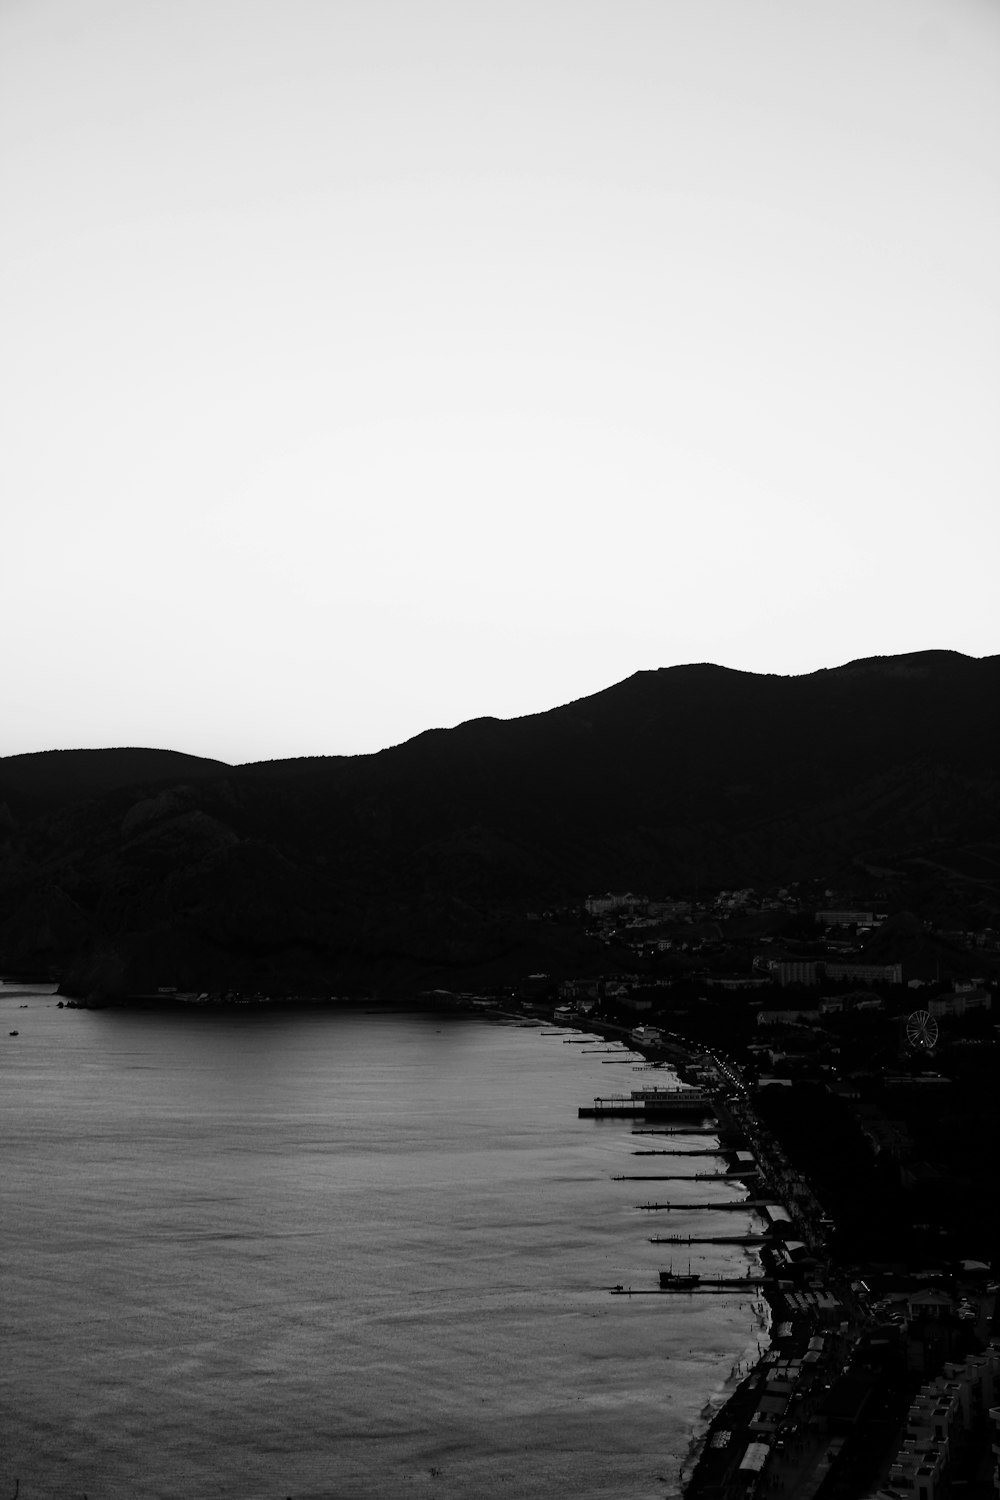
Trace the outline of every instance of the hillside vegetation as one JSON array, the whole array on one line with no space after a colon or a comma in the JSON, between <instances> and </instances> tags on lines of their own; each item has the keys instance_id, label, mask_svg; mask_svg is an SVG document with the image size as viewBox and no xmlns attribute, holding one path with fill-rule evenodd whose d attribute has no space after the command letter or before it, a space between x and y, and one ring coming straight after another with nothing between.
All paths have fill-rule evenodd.
<instances>
[{"instance_id":1,"label":"hillside vegetation","mask_svg":"<svg viewBox=\"0 0 1000 1500\"><path fill-rule=\"evenodd\" d=\"M865 660L800 677L759 676L704 664L643 672L588 698L518 720L478 719L369 756L302 759L235 766L161 750L52 751L0 759L0 968L50 970L82 993L113 995L174 983L183 988L251 987L276 990L405 987L503 972L546 957L525 912L579 901L590 891L617 888L670 891L834 877L849 869L890 870L1000 908L1000 657L973 660L950 651Z\"/></svg>"}]
</instances>

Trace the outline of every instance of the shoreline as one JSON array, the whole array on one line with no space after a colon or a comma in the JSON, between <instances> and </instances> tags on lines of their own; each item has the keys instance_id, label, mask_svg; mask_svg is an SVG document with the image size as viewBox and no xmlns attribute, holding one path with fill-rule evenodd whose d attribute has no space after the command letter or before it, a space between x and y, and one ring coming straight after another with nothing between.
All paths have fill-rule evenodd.
<instances>
[{"instance_id":1,"label":"shoreline","mask_svg":"<svg viewBox=\"0 0 1000 1500\"><path fill-rule=\"evenodd\" d=\"M777 1284L776 1270L767 1241L747 1254L748 1266L758 1265L764 1275L761 1284L754 1288L754 1325L743 1348L736 1355L729 1372L709 1394L678 1470L679 1500L706 1500L721 1493L721 1487L731 1478L746 1449L742 1440L713 1447L716 1436L748 1427L759 1401L758 1391L769 1356L775 1352L774 1336L784 1306ZM628 1028L584 1020L554 1023L538 1018L542 1024L557 1025L578 1032L623 1041L651 1065L673 1073L681 1081L691 1054L675 1044L667 1054L632 1041ZM735 1118L720 1098L715 1099L715 1131L721 1149L727 1140L747 1140L746 1125ZM780 1203L781 1195L771 1180L774 1173L761 1162L761 1186ZM764 1221L761 1232L769 1238L770 1228ZM746 1187L749 1216L756 1212L749 1207L750 1189ZM809 1338L804 1328L800 1336Z\"/></svg>"},{"instance_id":2,"label":"shoreline","mask_svg":"<svg viewBox=\"0 0 1000 1500\"><path fill-rule=\"evenodd\" d=\"M763 1232L768 1239L747 1258L751 1265L755 1258L763 1273L761 1284L755 1289L753 1337L737 1355L730 1370L709 1395L678 1471L679 1500L713 1500L737 1477L750 1443L764 1442L767 1472L775 1476L783 1446L773 1442L781 1430L778 1421L759 1422L758 1410L766 1392L769 1368L782 1358L795 1362L792 1382L797 1397L806 1396L821 1367L815 1354L805 1376L803 1358L824 1322L816 1312L788 1301L798 1278L779 1283L777 1262L772 1246L780 1245L781 1239L765 1221ZM759 1189L793 1216L783 1192L783 1154L776 1142L770 1142L773 1161L763 1160L760 1122L747 1120L748 1100L735 1110L716 1093L714 1100L717 1137L721 1148L727 1140L752 1141L761 1175ZM582 1018L570 1029L623 1040L652 1066L663 1066L682 1081L692 1054L676 1043L666 1052L634 1042L628 1029L599 1022L588 1024ZM797 1462L798 1478L806 1478Z\"/></svg>"},{"instance_id":3,"label":"shoreline","mask_svg":"<svg viewBox=\"0 0 1000 1500\"><path fill-rule=\"evenodd\" d=\"M766 1338L765 1345L759 1336L753 1344L749 1343L733 1363L729 1373L709 1397L699 1416L700 1428L693 1433L689 1447L681 1464L678 1477L681 1500L694 1500L698 1492L696 1485L701 1464L715 1433L740 1405L744 1392L758 1372L761 1360L771 1347L771 1333L775 1325L774 1307L762 1286L756 1291L767 1310L765 1314L756 1313L758 1332Z\"/></svg>"},{"instance_id":4,"label":"shoreline","mask_svg":"<svg viewBox=\"0 0 1000 1500\"><path fill-rule=\"evenodd\" d=\"M687 1446L677 1470L677 1494L684 1500L700 1500L716 1490L723 1476L731 1478L745 1451L746 1442L736 1440L737 1430L747 1427L756 1408L763 1361L773 1349L773 1335L779 1316L773 1265L767 1266L768 1248L766 1244L746 1253L747 1266L760 1265L766 1278L747 1301L754 1320L741 1347L733 1353L728 1374L721 1369L693 1425ZM669 1055L633 1042L629 1028L583 1017L556 1022L543 1014L509 1010L500 1005L479 1010L484 1019L550 1029L622 1042L639 1057L682 1081L691 1054L676 1045ZM175 992L130 996L126 1008L194 1010L241 1009L246 1005L275 1005L279 1002L260 997L218 1002L215 997L188 998ZM728 1138L746 1139L746 1123L736 1120L721 1099L716 1098L713 1131L723 1149ZM373 1007L371 997L358 997L345 1004L346 998L299 997L298 1005L351 1009ZM409 1004L377 1005L376 1009L428 1012L435 1008L426 997L415 997ZM67 999L59 986L53 984L51 996L66 1008L96 1009L106 1006ZM727 1429L734 1437L724 1448L713 1446L714 1438ZM773 1175L761 1162L765 1183ZM750 1198L750 1190L741 1182L739 1187ZM440 1007L445 1013L456 1008L451 1005ZM755 1213L748 1205L748 1217ZM776 1199L781 1193L772 1188Z\"/></svg>"},{"instance_id":5,"label":"shoreline","mask_svg":"<svg viewBox=\"0 0 1000 1500\"><path fill-rule=\"evenodd\" d=\"M720 1399L711 1396L700 1414L706 1424L693 1438L679 1475L681 1500L700 1500L701 1496L715 1495L731 1473L737 1454L726 1449L713 1449L713 1441L721 1432L733 1432L747 1425L757 1404L756 1396L764 1359L774 1348L772 1335L777 1323L776 1309L766 1284L757 1291L767 1310L765 1314L756 1314L759 1332L765 1336L764 1342L759 1338L744 1350L745 1362L739 1357L720 1388Z\"/></svg>"}]
</instances>

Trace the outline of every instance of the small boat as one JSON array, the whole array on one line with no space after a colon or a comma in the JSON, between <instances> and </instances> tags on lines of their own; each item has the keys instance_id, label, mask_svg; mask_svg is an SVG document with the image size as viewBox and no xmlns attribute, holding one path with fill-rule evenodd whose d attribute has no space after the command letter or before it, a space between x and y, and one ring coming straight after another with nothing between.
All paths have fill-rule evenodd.
<instances>
[{"instance_id":1,"label":"small boat","mask_svg":"<svg viewBox=\"0 0 1000 1500\"><path fill-rule=\"evenodd\" d=\"M16 1030L12 1030L9 1034L10 1036L15 1037L19 1035L19 1032Z\"/></svg>"},{"instance_id":2,"label":"small boat","mask_svg":"<svg viewBox=\"0 0 1000 1500\"><path fill-rule=\"evenodd\" d=\"M696 1273L691 1274L675 1273L668 1271L660 1271L659 1280L661 1289L673 1291L692 1290L700 1284L702 1278Z\"/></svg>"},{"instance_id":3,"label":"small boat","mask_svg":"<svg viewBox=\"0 0 1000 1500\"><path fill-rule=\"evenodd\" d=\"M673 1271L672 1267L668 1270L659 1272L659 1284L661 1289L670 1290L692 1290L700 1284L701 1278L698 1273L692 1273L689 1262L687 1273L677 1273Z\"/></svg>"}]
</instances>

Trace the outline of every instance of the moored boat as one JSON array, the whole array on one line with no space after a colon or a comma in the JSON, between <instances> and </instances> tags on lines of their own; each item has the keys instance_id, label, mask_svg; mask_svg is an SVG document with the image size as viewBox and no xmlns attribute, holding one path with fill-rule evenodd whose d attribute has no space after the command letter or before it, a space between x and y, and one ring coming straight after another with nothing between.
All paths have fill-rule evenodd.
<instances>
[{"instance_id":1,"label":"moored boat","mask_svg":"<svg viewBox=\"0 0 1000 1500\"><path fill-rule=\"evenodd\" d=\"M668 1271L660 1271L659 1280L661 1289L676 1291L695 1289L700 1283L701 1279L698 1273L689 1274L675 1273Z\"/></svg>"}]
</instances>

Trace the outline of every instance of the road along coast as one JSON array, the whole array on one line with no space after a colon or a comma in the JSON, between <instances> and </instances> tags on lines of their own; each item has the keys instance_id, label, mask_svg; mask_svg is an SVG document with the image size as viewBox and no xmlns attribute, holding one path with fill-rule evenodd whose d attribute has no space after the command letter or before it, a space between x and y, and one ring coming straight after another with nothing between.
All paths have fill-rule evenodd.
<instances>
[{"instance_id":1,"label":"road along coast","mask_svg":"<svg viewBox=\"0 0 1000 1500\"><path fill-rule=\"evenodd\" d=\"M808 1184L791 1168L779 1144L760 1126L743 1091L719 1093L714 1104L721 1139L751 1147L760 1176L752 1190L768 1228L759 1252L763 1274L755 1305L761 1333L757 1357L697 1442L685 1470L685 1500L709 1500L722 1495L744 1496L767 1491L783 1492L807 1500L819 1490L842 1441L830 1431L824 1413L829 1390L844 1369L850 1349L868 1317L865 1305L858 1302L848 1281L833 1272L826 1242L827 1225Z\"/></svg>"},{"instance_id":2,"label":"road along coast","mask_svg":"<svg viewBox=\"0 0 1000 1500\"><path fill-rule=\"evenodd\" d=\"M680 1472L685 1500L706 1500L782 1491L805 1500L817 1493L841 1444L824 1416L830 1390L846 1366L850 1349L867 1320L867 1310L845 1278L834 1274L826 1242L829 1225L807 1182L792 1169L780 1146L755 1117L748 1094L722 1063L700 1054L696 1073L693 1055L675 1041L667 1052L638 1045L630 1038L630 1045L655 1066L669 1061L681 1082L715 1119L722 1152L733 1164L726 1176L751 1189L739 1206L758 1212L766 1223L763 1234L752 1236L763 1274L752 1285L757 1357L751 1347L747 1368L737 1359L726 1382L739 1381L716 1412L706 1407L707 1430L698 1435ZM667 1135L677 1102L647 1089L595 1102L593 1108L580 1109L581 1117L631 1116L636 1119L636 1134ZM698 1287L649 1289L649 1295L694 1294ZM683 1236L651 1235L653 1241L680 1245ZM619 1029L588 1025L590 1031L617 1036ZM638 1205L669 1212L670 1202Z\"/></svg>"}]
</instances>

